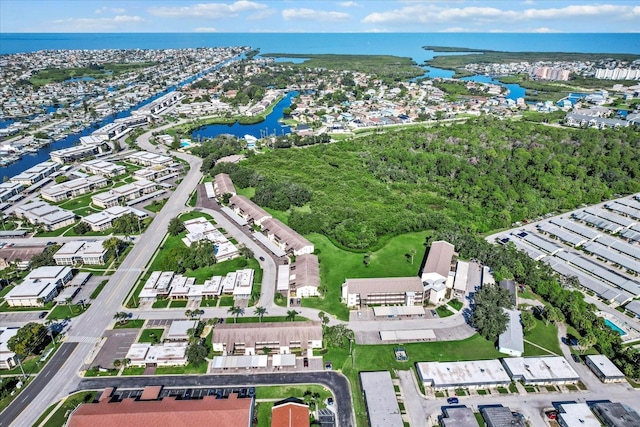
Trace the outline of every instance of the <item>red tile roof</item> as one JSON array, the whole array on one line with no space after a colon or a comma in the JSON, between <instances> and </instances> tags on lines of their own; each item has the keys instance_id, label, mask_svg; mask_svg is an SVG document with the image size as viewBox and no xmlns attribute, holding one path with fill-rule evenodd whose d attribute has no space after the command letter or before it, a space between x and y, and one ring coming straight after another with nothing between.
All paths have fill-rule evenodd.
<instances>
[{"instance_id":1,"label":"red tile roof","mask_svg":"<svg viewBox=\"0 0 640 427\"><path fill-rule=\"evenodd\" d=\"M200 400L176 400L172 397L166 397L161 400L149 401L136 401L132 399L125 399L120 402L110 402L106 399L96 403L82 404L71 416L68 423L68 427L160 427L164 426L177 427L201 427L214 424L218 427L248 427L252 418L252 399L246 398L238 399L236 395L231 395L229 399L217 399L213 396L206 396Z\"/></svg>"},{"instance_id":2,"label":"red tile roof","mask_svg":"<svg viewBox=\"0 0 640 427\"><path fill-rule=\"evenodd\" d=\"M295 403L286 403L272 408L272 416L271 427L310 427L309 414L309 409L306 405Z\"/></svg>"}]
</instances>

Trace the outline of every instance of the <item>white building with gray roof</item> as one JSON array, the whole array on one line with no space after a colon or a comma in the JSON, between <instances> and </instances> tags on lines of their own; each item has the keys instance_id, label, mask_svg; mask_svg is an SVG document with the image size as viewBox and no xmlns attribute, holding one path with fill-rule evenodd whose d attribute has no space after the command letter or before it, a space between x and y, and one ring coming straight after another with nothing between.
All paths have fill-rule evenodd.
<instances>
[{"instance_id":1,"label":"white building with gray roof","mask_svg":"<svg viewBox=\"0 0 640 427\"><path fill-rule=\"evenodd\" d=\"M377 372L360 372L360 379L370 425L372 427L403 427L404 423L400 411L390 373L387 371L381 371Z\"/></svg>"}]
</instances>

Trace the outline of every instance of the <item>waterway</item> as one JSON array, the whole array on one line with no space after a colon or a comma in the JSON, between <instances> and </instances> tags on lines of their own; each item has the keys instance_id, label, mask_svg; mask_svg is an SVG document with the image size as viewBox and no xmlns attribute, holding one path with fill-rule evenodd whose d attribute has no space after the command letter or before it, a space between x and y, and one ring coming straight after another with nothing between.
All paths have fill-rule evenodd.
<instances>
[{"instance_id":1,"label":"waterway","mask_svg":"<svg viewBox=\"0 0 640 427\"><path fill-rule=\"evenodd\" d=\"M294 91L286 94L274 107L271 113L267 115L264 121L255 124L245 125L236 122L232 124L221 124L207 125L193 131L191 135L194 140L199 140L203 138L212 138L219 135L226 134L232 135L241 138L246 135L250 135L258 138L262 138L268 135L284 135L290 133L290 128L278 122L283 116L283 110L291 105L292 101L299 93Z\"/></svg>"},{"instance_id":2,"label":"waterway","mask_svg":"<svg viewBox=\"0 0 640 427\"><path fill-rule=\"evenodd\" d=\"M116 119L130 116L132 111L136 110L143 106L148 104L162 96L203 76L239 58L233 58L195 75L154 95L126 110L119 112L89 126L79 132L70 134L64 138L47 145L40 148L37 153L29 153L24 155L17 161L4 167L0 167L0 176L1 178L14 176L33 166L42 162L50 160L50 152L73 146L78 142L80 137L88 136L96 129L111 123ZM6 127L10 124L10 120L3 120L7 122Z\"/></svg>"}]
</instances>

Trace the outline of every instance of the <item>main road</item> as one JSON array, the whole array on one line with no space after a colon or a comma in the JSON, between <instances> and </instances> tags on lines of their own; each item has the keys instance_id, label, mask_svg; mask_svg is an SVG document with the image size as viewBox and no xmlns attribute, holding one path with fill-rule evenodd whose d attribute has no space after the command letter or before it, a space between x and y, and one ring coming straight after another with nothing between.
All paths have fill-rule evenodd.
<instances>
[{"instance_id":1,"label":"main road","mask_svg":"<svg viewBox=\"0 0 640 427\"><path fill-rule=\"evenodd\" d=\"M78 387L79 379L76 372L84 366L84 362L113 320L114 313L121 311L123 302L164 238L170 220L184 211L190 194L202 178L201 167L202 159L182 153L173 153L178 157L188 162L190 169L163 208L154 219L144 234L139 237L131 252L112 276L102 292L89 308L67 333L67 343L77 343L60 369L46 383L34 381L22 393L33 393L36 389L37 398L29 400L17 399L2 413L2 423L20 426L31 426L49 405ZM137 141L140 147L149 151L156 151L156 147L149 143L150 131Z\"/></svg>"}]
</instances>

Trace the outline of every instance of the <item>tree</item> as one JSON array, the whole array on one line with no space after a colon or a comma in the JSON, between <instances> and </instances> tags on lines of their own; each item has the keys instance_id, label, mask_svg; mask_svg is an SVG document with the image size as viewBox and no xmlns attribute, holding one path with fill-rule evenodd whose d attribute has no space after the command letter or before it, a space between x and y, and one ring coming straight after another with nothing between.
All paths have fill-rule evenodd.
<instances>
[{"instance_id":1,"label":"tree","mask_svg":"<svg viewBox=\"0 0 640 427\"><path fill-rule=\"evenodd\" d=\"M588 349L597 343L597 338L595 334L590 329L583 337L578 340L578 346L582 354Z\"/></svg>"},{"instance_id":2,"label":"tree","mask_svg":"<svg viewBox=\"0 0 640 427\"><path fill-rule=\"evenodd\" d=\"M10 350L18 355L25 356L32 354L36 354L40 352L44 344L47 333L46 328L44 325L34 322L29 322L18 330L15 336L12 337L8 340L7 345Z\"/></svg>"},{"instance_id":3,"label":"tree","mask_svg":"<svg viewBox=\"0 0 640 427\"><path fill-rule=\"evenodd\" d=\"M168 227L168 231L171 236L176 236L185 230L185 228L183 222L177 217L175 217L170 220Z\"/></svg>"},{"instance_id":4,"label":"tree","mask_svg":"<svg viewBox=\"0 0 640 427\"><path fill-rule=\"evenodd\" d=\"M189 318L193 317L193 315L192 310L188 309L185 312L185 316Z\"/></svg>"},{"instance_id":5,"label":"tree","mask_svg":"<svg viewBox=\"0 0 640 427\"><path fill-rule=\"evenodd\" d=\"M113 362L113 364L114 368L119 369L122 365L122 361L119 359L115 359Z\"/></svg>"},{"instance_id":6,"label":"tree","mask_svg":"<svg viewBox=\"0 0 640 427\"><path fill-rule=\"evenodd\" d=\"M546 305L543 316L547 326L549 322L553 322L555 324L565 321L565 316L559 308L550 305Z\"/></svg>"},{"instance_id":7,"label":"tree","mask_svg":"<svg viewBox=\"0 0 640 427\"><path fill-rule=\"evenodd\" d=\"M318 316L321 321L323 326L326 326L329 322L330 320L326 313L322 311L321 310L318 314Z\"/></svg>"},{"instance_id":8,"label":"tree","mask_svg":"<svg viewBox=\"0 0 640 427\"><path fill-rule=\"evenodd\" d=\"M349 329L343 324L333 326L329 326L325 328L324 335L324 339L327 346L339 348L344 347L345 343L345 339L349 338L353 332Z\"/></svg>"},{"instance_id":9,"label":"tree","mask_svg":"<svg viewBox=\"0 0 640 427\"><path fill-rule=\"evenodd\" d=\"M246 259L250 259L254 258L254 254L252 250L249 248L245 246L241 246L239 249L241 255L245 257Z\"/></svg>"},{"instance_id":10,"label":"tree","mask_svg":"<svg viewBox=\"0 0 640 427\"><path fill-rule=\"evenodd\" d=\"M233 306L228 309L228 312L235 316L234 323L237 323L237 319L240 315L244 315L245 309L237 306Z\"/></svg>"},{"instance_id":11,"label":"tree","mask_svg":"<svg viewBox=\"0 0 640 427\"><path fill-rule=\"evenodd\" d=\"M291 310L287 311L287 317L286 315L287 320L294 321L297 314L300 314L296 311L294 310Z\"/></svg>"},{"instance_id":12,"label":"tree","mask_svg":"<svg viewBox=\"0 0 640 427\"><path fill-rule=\"evenodd\" d=\"M119 258L119 254L124 247L126 247L127 243L122 241L116 237L111 237L103 241L103 246L107 251L108 255L115 257L117 261Z\"/></svg>"},{"instance_id":13,"label":"tree","mask_svg":"<svg viewBox=\"0 0 640 427\"><path fill-rule=\"evenodd\" d=\"M480 335L491 341L495 341L501 333L506 330L509 319L508 315L504 313L503 308L511 308L512 304L510 295L508 290L494 285L488 285L481 288L474 296L474 309L471 317L471 321L478 331Z\"/></svg>"},{"instance_id":14,"label":"tree","mask_svg":"<svg viewBox=\"0 0 640 427\"><path fill-rule=\"evenodd\" d=\"M72 298L71 297L67 297L65 300L65 303L68 307L70 312L70 316L73 316L73 311L71 307L72 302Z\"/></svg>"},{"instance_id":15,"label":"tree","mask_svg":"<svg viewBox=\"0 0 640 427\"><path fill-rule=\"evenodd\" d=\"M521 320L523 327L524 332L529 332L535 328L536 324L535 316L534 316L532 312L528 311L522 311L521 314Z\"/></svg>"},{"instance_id":16,"label":"tree","mask_svg":"<svg viewBox=\"0 0 640 427\"><path fill-rule=\"evenodd\" d=\"M266 346L262 348L262 351L264 355L268 355L270 352L270 351L269 347L266 347Z\"/></svg>"},{"instance_id":17,"label":"tree","mask_svg":"<svg viewBox=\"0 0 640 427\"><path fill-rule=\"evenodd\" d=\"M259 322L261 323L264 316L267 313L267 309L266 308L261 306L257 306L254 311L254 315L255 313L259 318Z\"/></svg>"},{"instance_id":18,"label":"tree","mask_svg":"<svg viewBox=\"0 0 640 427\"><path fill-rule=\"evenodd\" d=\"M409 252L411 259L411 263L413 266L414 261L414 257L416 254L416 250L412 248L412 250L411 248Z\"/></svg>"},{"instance_id":19,"label":"tree","mask_svg":"<svg viewBox=\"0 0 640 427\"><path fill-rule=\"evenodd\" d=\"M124 321L130 316L125 312L120 311L120 312L115 313L113 317L118 323L124 323Z\"/></svg>"},{"instance_id":20,"label":"tree","mask_svg":"<svg viewBox=\"0 0 640 427\"><path fill-rule=\"evenodd\" d=\"M81 221L73 227L73 229L74 233L78 234L83 235L90 231L91 231L91 227L85 222Z\"/></svg>"},{"instance_id":21,"label":"tree","mask_svg":"<svg viewBox=\"0 0 640 427\"><path fill-rule=\"evenodd\" d=\"M206 347L205 347L199 343L193 343L188 346L186 352L187 359L189 363L195 365L199 365L205 361L208 352Z\"/></svg>"}]
</instances>

